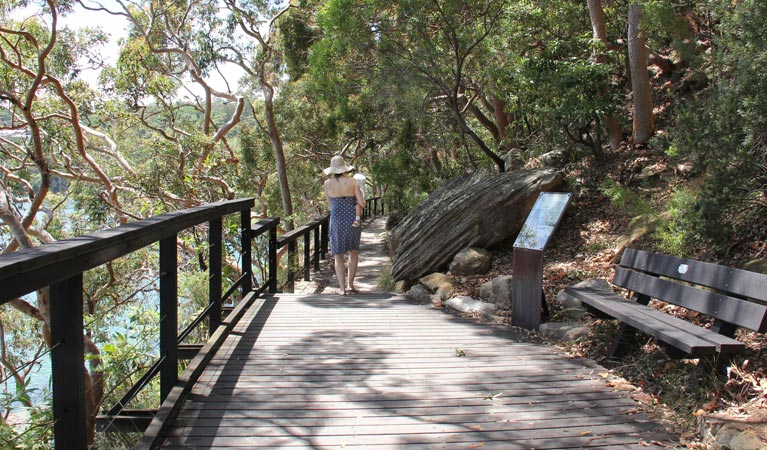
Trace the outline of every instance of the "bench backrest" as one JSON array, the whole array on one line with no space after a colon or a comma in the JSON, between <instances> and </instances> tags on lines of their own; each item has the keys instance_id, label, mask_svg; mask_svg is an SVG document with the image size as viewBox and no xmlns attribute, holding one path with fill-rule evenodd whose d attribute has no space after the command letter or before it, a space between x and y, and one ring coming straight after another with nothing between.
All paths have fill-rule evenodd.
<instances>
[{"instance_id":1,"label":"bench backrest","mask_svg":"<svg viewBox=\"0 0 767 450\"><path fill-rule=\"evenodd\" d=\"M626 249L616 270L613 284L642 295L687 308L715 318L724 322L762 332L767 331L767 275L749 271L722 266L716 264L658 254L632 249Z\"/></svg>"}]
</instances>

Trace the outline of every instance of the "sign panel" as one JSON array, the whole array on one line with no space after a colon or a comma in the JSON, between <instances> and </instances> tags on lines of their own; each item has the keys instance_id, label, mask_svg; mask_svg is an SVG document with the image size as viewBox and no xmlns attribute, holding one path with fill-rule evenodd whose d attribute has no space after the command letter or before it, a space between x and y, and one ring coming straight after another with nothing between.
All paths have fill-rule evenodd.
<instances>
[{"instance_id":1,"label":"sign panel","mask_svg":"<svg viewBox=\"0 0 767 450\"><path fill-rule=\"evenodd\" d=\"M542 192L534 205L514 243L514 247L523 248L542 251L547 246L567 207L572 195L571 193Z\"/></svg>"}]
</instances>

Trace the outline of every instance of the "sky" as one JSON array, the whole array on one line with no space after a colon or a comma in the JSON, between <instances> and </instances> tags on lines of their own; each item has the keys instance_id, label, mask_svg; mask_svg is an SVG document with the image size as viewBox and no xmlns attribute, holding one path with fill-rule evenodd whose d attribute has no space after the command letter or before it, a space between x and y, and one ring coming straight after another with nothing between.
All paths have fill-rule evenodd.
<instances>
[{"instance_id":1,"label":"sky","mask_svg":"<svg viewBox=\"0 0 767 450\"><path fill-rule=\"evenodd\" d=\"M109 41L102 50L102 56L106 64L113 66L117 59L119 48L118 43L119 39L127 37L129 26L127 19L121 16L112 15L105 12L84 10L79 4L75 6L74 12L59 18L60 25L75 29L87 27L98 27L110 36ZM220 75L213 72L206 80L214 89L226 92L227 87ZM99 72L95 70L88 69L81 73L81 77L91 85L96 86ZM242 73L240 68L226 66L226 73L231 74L230 80L231 88L235 88L237 80ZM112 0L104 0L99 2L112 10L118 10L121 8ZM202 90L192 85L192 91L197 95L202 95ZM39 5L32 8L40 9Z\"/></svg>"}]
</instances>

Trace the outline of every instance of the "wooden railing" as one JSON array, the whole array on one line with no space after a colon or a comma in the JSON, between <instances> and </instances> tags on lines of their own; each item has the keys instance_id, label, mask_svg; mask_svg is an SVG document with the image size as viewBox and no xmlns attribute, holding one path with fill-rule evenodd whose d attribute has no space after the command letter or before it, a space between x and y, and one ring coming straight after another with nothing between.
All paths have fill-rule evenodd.
<instances>
[{"instance_id":1,"label":"wooden railing","mask_svg":"<svg viewBox=\"0 0 767 450\"><path fill-rule=\"evenodd\" d=\"M211 330L216 330L221 322L222 288L222 217L240 212L240 242L242 249L242 275L234 284L242 290L243 297L252 291L250 210L255 201L251 198L217 203L165 214L84 236L57 242L0 256L0 305L49 286L50 310L50 348L55 449L85 449L87 444L87 429L84 364L83 273L154 243L159 243L159 358L149 371L110 412L109 423L118 423L126 403L155 376L160 375L160 398L165 401L178 381L179 336L185 337L188 332L178 333L177 294L177 239L179 232L208 221L209 269L209 304L195 325L208 318ZM134 431L136 420L148 421L146 415L131 418Z\"/></svg>"},{"instance_id":2,"label":"wooden railing","mask_svg":"<svg viewBox=\"0 0 767 450\"><path fill-rule=\"evenodd\" d=\"M329 216L277 237L279 218L268 218L251 225L251 215L254 199L248 198L217 203L164 214L88 235L0 256L0 305L47 287L50 294L50 343L55 450L86 449L87 436L84 363L83 274L87 271L155 243L159 243L159 358L105 415L97 417L97 429L101 431L147 431L137 448L151 448L158 434L146 429L162 427L165 421L174 414L187 390L197 379L217 348L242 315L263 292L279 292L277 249L288 246L288 272L283 287L292 290L296 275L302 271L305 280L309 280L311 265L318 271L320 260L327 258ZM208 222L209 274L209 304L183 331L178 332L178 296L177 241L180 231ZM222 294L223 217L240 212L241 275L226 292ZM130 410L125 406L158 374L160 379L160 400L162 404L160 410ZM256 287L252 266L252 240L267 235L267 269ZM207 318L210 336L206 344L189 345L182 342ZM383 212L383 200L377 197L367 200L366 219ZM224 304L238 288L242 293L242 299L223 319ZM296 261L298 241L303 238L303 267L299 268ZM183 374L178 375L179 359L192 359Z\"/></svg>"},{"instance_id":3,"label":"wooden railing","mask_svg":"<svg viewBox=\"0 0 767 450\"><path fill-rule=\"evenodd\" d=\"M288 265L287 279L281 290L288 292L293 292L295 282L295 278L298 273L303 272L305 282L310 280L310 270L313 263L315 272L320 270L320 259L325 259L328 250L329 222L329 216L326 215L318 220L307 225L295 229L286 233L277 239L277 248L288 247ZM297 260L297 254L298 241L303 237L303 265L299 266ZM311 245L313 236L314 246ZM309 250L313 247L313 251Z\"/></svg>"},{"instance_id":4,"label":"wooden railing","mask_svg":"<svg viewBox=\"0 0 767 450\"><path fill-rule=\"evenodd\" d=\"M383 215L385 212L384 201L383 197L373 197L366 200L366 206L363 211L363 220L379 215Z\"/></svg>"}]
</instances>

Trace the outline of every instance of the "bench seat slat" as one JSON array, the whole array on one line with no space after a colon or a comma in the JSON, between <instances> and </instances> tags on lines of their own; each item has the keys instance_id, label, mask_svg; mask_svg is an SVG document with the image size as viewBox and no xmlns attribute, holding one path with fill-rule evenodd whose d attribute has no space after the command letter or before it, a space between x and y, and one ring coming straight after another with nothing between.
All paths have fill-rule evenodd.
<instances>
[{"instance_id":1,"label":"bench seat slat","mask_svg":"<svg viewBox=\"0 0 767 450\"><path fill-rule=\"evenodd\" d=\"M767 305L767 275L746 270L723 266L712 263L704 262L648 252L629 248L624 250L620 265L633 268L649 273L668 277L712 288L754 300Z\"/></svg>"},{"instance_id":2,"label":"bench seat slat","mask_svg":"<svg viewBox=\"0 0 767 450\"><path fill-rule=\"evenodd\" d=\"M628 300L608 291L591 288L581 288L567 287L566 292L579 299L584 303L609 315L661 341L669 344L691 355L709 355L717 353L736 353L745 351L745 345L738 341L719 334L686 321L669 315L653 308Z\"/></svg>"},{"instance_id":3,"label":"bench seat slat","mask_svg":"<svg viewBox=\"0 0 767 450\"><path fill-rule=\"evenodd\" d=\"M615 273L613 284L641 294L690 309L735 325L762 332L767 328L767 305L758 304L720 293L707 291L624 268L618 266Z\"/></svg>"}]
</instances>

